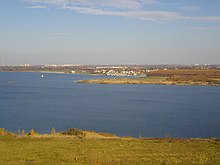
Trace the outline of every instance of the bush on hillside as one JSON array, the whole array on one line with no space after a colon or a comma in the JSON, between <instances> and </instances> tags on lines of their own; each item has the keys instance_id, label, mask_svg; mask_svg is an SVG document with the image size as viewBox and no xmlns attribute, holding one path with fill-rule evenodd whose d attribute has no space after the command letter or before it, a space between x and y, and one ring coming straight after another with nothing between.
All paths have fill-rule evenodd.
<instances>
[{"instance_id":1,"label":"bush on hillside","mask_svg":"<svg viewBox=\"0 0 220 165\"><path fill-rule=\"evenodd\" d=\"M11 136L15 135L14 134L10 132L5 131L5 129L4 128L0 128L0 135Z\"/></svg>"},{"instance_id":2,"label":"bush on hillside","mask_svg":"<svg viewBox=\"0 0 220 165\"><path fill-rule=\"evenodd\" d=\"M4 128L0 128L0 135L5 135L5 129Z\"/></svg>"},{"instance_id":3,"label":"bush on hillside","mask_svg":"<svg viewBox=\"0 0 220 165\"><path fill-rule=\"evenodd\" d=\"M82 136L85 134L80 130L75 128L71 128L66 131L62 133L65 135L73 135L78 136Z\"/></svg>"},{"instance_id":4,"label":"bush on hillside","mask_svg":"<svg viewBox=\"0 0 220 165\"><path fill-rule=\"evenodd\" d=\"M37 134L32 128L29 133L30 136L33 136Z\"/></svg>"}]
</instances>

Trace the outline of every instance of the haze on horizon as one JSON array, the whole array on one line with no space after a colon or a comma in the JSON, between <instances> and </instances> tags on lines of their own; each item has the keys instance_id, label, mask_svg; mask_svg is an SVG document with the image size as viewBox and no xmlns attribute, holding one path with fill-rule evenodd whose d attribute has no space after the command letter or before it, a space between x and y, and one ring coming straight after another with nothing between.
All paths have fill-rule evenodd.
<instances>
[{"instance_id":1,"label":"haze on horizon","mask_svg":"<svg viewBox=\"0 0 220 165\"><path fill-rule=\"evenodd\" d=\"M196 63L205 64L220 64L220 1L200 0L117 0L104 0L100 1L96 0L25 0L0 0L0 58L5 60L5 64L19 65L26 63L33 65L42 64L62 64L66 63L79 64L192 64Z\"/></svg>"}]
</instances>

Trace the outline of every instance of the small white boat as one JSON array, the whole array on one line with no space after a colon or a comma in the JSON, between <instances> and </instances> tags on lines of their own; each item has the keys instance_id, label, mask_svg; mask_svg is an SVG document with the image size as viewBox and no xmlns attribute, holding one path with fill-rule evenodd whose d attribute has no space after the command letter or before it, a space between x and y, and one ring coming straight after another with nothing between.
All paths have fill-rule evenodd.
<instances>
[{"instance_id":1,"label":"small white boat","mask_svg":"<svg viewBox=\"0 0 220 165\"><path fill-rule=\"evenodd\" d=\"M42 74L41 77L42 78L45 76Z\"/></svg>"}]
</instances>

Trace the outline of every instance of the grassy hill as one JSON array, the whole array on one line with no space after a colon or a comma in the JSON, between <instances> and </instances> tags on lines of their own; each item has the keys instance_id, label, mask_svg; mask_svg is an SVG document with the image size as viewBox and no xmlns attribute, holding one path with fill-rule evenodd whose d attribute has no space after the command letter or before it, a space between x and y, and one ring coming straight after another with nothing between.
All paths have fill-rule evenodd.
<instances>
[{"instance_id":1,"label":"grassy hill","mask_svg":"<svg viewBox=\"0 0 220 165\"><path fill-rule=\"evenodd\" d=\"M151 138L142 138L120 137L106 133L97 133L93 131L81 131L75 134L69 134L70 130L65 133L59 133L39 135L40 134L30 135L0 135L0 164L8 165L33 164L45 165L60 164L58 165L87 164L95 165L102 164L137 164L168 165L181 164L185 165L194 164L208 164L206 165L220 164L220 140L216 139L181 139L163 138L157 139Z\"/></svg>"}]
</instances>

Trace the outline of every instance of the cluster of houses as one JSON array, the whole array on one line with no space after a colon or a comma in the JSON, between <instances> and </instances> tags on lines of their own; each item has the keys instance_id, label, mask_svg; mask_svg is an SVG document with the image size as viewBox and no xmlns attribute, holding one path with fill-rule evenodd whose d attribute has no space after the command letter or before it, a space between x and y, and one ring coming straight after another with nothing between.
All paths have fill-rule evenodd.
<instances>
[{"instance_id":1,"label":"cluster of houses","mask_svg":"<svg viewBox=\"0 0 220 165\"><path fill-rule=\"evenodd\" d=\"M135 76L142 75L147 72L144 70L139 69L141 68L135 68L119 67L96 67L94 71L94 73L107 75L108 76Z\"/></svg>"}]
</instances>

